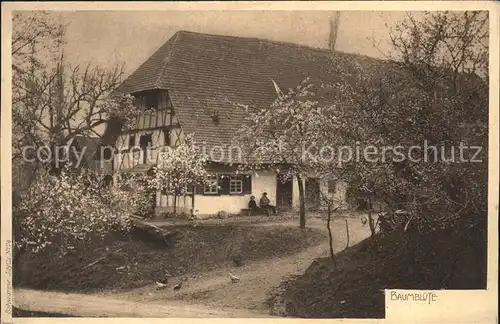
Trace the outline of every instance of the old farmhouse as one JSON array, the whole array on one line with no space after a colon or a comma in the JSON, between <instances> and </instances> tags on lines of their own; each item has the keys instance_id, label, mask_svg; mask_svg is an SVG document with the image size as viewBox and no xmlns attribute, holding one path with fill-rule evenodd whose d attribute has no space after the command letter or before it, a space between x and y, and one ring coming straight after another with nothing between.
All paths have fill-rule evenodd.
<instances>
[{"instance_id":1,"label":"old farmhouse","mask_svg":"<svg viewBox=\"0 0 500 324\"><path fill-rule=\"evenodd\" d=\"M257 107L269 106L276 96L273 80L283 89L294 87L309 76L334 82L339 77L326 72L325 68L333 55L342 60L354 60L362 64L370 64L374 59L356 55L340 53L293 44L252 38L212 35L183 31L179 31L161 47L119 86L118 92L133 95L140 106L147 110L137 121L135 129L120 133L113 137L105 136L115 142L117 152L113 167L115 171L132 172L148 172L157 161L159 149L164 146L175 146L182 142L185 134L194 134L196 142L208 149L216 146L229 148L234 134L243 121L244 113L235 108L234 102ZM299 203L298 187L295 180L283 183L277 179L277 174L271 171L264 171L257 174L236 174L236 167L239 161L229 160L230 154L224 151L223 157L208 167L218 185L195 189L190 195L177 200L177 210L194 211L200 216L214 214L220 211L235 213L246 207L250 196L254 195L258 199L263 192L267 192L272 203L283 209L297 207ZM307 208L319 207L319 190L326 190L342 199L345 195L345 186L312 177L305 180ZM157 207L161 210L173 207L173 198L158 192L156 199ZM133 145L141 148L131 160L129 149Z\"/></svg>"}]
</instances>

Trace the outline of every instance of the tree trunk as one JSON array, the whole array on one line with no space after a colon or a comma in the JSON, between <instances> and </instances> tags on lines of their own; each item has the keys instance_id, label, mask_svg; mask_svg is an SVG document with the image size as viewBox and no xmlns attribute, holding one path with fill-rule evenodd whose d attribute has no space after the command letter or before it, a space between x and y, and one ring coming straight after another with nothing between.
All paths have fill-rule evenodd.
<instances>
[{"instance_id":1,"label":"tree trunk","mask_svg":"<svg viewBox=\"0 0 500 324\"><path fill-rule=\"evenodd\" d=\"M350 244L349 239L350 241L349 234L348 220L346 219L345 221L346 225L346 229L347 241L346 248L350 247L349 246L349 242Z\"/></svg>"},{"instance_id":2,"label":"tree trunk","mask_svg":"<svg viewBox=\"0 0 500 324\"><path fill-rule=\"evenodd\" d=\"M371 234L371 238L375 236L375 223L372 216L372 207L371 196L369 196L368 199L368 220Z\"/></svg>"},{"instance_id":3,"label":"tree trunk","mask_svg":"<svg viewBox=\"0 0 500 324\"><path fill-rule=\"evenodd\" d=\"M191 201L192 208L191 209L191 217L194 217L195 212L194 211L195 205L195 201L196 187L194 184L193 187Z\"/></svg>"},{"instance_id":4,"label":"tree trunk","mask_svg":"<svg viewBox=\"0 0 500 324\"><path fill-rule=\"evenodd\" d=\"M299 190L299 210L300 224L300 228L305 228L306 224L305 211L305 199L304 195L305 195L304 189L304 185L302 181L302 179L298 174L297 177L297 182Z\"/></svg>"},{"instance_id":5,"label":"tree trunk","mask_svg":"<svg viewBox=\"0 0 500 324\"><path fill-rule=\"evenodd\" d=\"M177 199L177 194L174 194L173 205L173 215L176 215L176 211Z\"/></svg>"},{"instance_id":6,"label":"tree trunk","mask_svg":"<svg viewBox=\"0 0 500 324\"><path fill-rule=\"evenodd\" d=\"M329 245L330 257L332 261L334 269L334 271L337 271L337 264L333 248L333 237L330 224L331 222L331 216L332 212L331 205L329 205L327 211L328 215L327 216L327 226L329 238Z\"/></svg>"}]
</instances>

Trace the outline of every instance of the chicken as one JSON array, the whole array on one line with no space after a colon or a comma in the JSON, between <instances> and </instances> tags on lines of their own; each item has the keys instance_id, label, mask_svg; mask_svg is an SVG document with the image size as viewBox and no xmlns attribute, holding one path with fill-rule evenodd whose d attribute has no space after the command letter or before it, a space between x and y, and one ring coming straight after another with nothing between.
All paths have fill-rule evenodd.
<instances>
[{"instance_id":1,"label":"chicken","mask_svg":"<svg viewBox=\"0 0 500 324\"><path fill-rule=\"evenodd\" d=\"M233 264L235 267L239 267L243 264L242 263L241 257L237 257L233 258Z\"/></svg>"},{"instance_id":2,"label":"chicken","mask_svg":"<svg viewBox=\"0 0 500 324\"><path fill-rule=\"evenodd\" d=\"M232 283L235 283L240 281L240 278L237 277L230 273L229 274L230 278Z\"/></svg>"},{"instance_id":3,"label":"chicken","mask_svg":"<svg viewBox=\"0 0 500 324\"><path fill-rule=\"evenodd\" d=\"M157 284L167 285L168 282L168 278L172 276L170 274L166 269L163 279L159 279L157 282Z\"/></svg>"},{"instance_id":4,"label":"chicken","mask_svg":"<svg viewBox=\"0 0 500 324\"><path fill-rule=\"evenodd\" d=\"M182 286L182 281L180 282L172 288L174 289L172 290L176 291L180 290L180 289Z\"/></svg>"},{"instance_id":5,"label":"chicken","mask_svg":"<svg viewBox=\"0 0 500 324\"><path fill-rule=\"evenodd\" d=\"M232 262L235 267L239 267L243 264L242 260L242 256L241 252L237 250L233 252L230 258Z\"/></svg>"},{"instance_id":6,"label":"chicken","mask_svg":"<svg viewBox=\"0 0 500 324\"><path fill-rule=\"evenodd\" d=\"M156 281L156 285L157 285L156 289L159 290L165 289L167 286L166 282L164 283Z\"/></svg>"}]
</instances>

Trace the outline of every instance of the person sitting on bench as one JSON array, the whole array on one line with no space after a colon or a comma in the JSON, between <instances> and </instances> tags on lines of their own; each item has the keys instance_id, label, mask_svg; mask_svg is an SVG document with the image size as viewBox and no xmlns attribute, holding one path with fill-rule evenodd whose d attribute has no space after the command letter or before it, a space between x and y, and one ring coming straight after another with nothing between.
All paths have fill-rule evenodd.
<instances>
[{"instance_id":1,"label":"person sitting on bench","mask_svg":"<svg viewBox=\"0 0 500 324\"><path fill-rule=\"evenodd\" d=\"M248 207L252 213L255 213L259 211L259 206L258 208L257 204L255 200L255 196L252 195L248 204Z\"/></svg>"},{"instance_id":2,"label":"person sitting on bench","mask_svg":"<svg viewBox=\"0 0 500 324\"><path fill-rule=\"evenodd\" d=\"M270 202L269 197L268 199L267 194L268 193L264 192L260 200L260 208L262 208L265 212L268 217L269 215L269 210L272 210L273 213L276 214L276 210L275 206L271 205Z\"/></svg>"}]
</instances>

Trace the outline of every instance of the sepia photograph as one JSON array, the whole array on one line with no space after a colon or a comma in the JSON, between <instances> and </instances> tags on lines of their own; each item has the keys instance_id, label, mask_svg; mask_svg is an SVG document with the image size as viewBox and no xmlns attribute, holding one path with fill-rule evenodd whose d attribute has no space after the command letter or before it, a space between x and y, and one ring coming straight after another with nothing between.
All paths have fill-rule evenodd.
<instances>
[{"instance_id":1,"label":"sepia photograph","mask_svg":"<svg viewBox=\"0 0 500 324\"><path fill-rule=\"evenodd\" d=\"M8 114L2 98L2 129L10 117L12 142L2 139L2 148L9 147L2 155L2 232L12 222L12 239L2 236L2 276L12 275L1 305L11 317L236 318L387 319L388 303L430 306L444 299L445 291L480 292L498 288L487 279L499 266L488 257L493 217L498 209L498 179L498 161L492 162L491 153L498 159L498 135L491 137L491 112L494 108L498 119L498 102L491 103L490 90L498 92L498 84L491 85L490 36L491 10L311 10L196 10L196 3L185 10L96 10L92 10L11 9L11 32L7 47L11 67ZM5 188L11 191L11 203L3 197ZM494 309L482 309L495 318Z\"/></svg>"}]
</instances>

